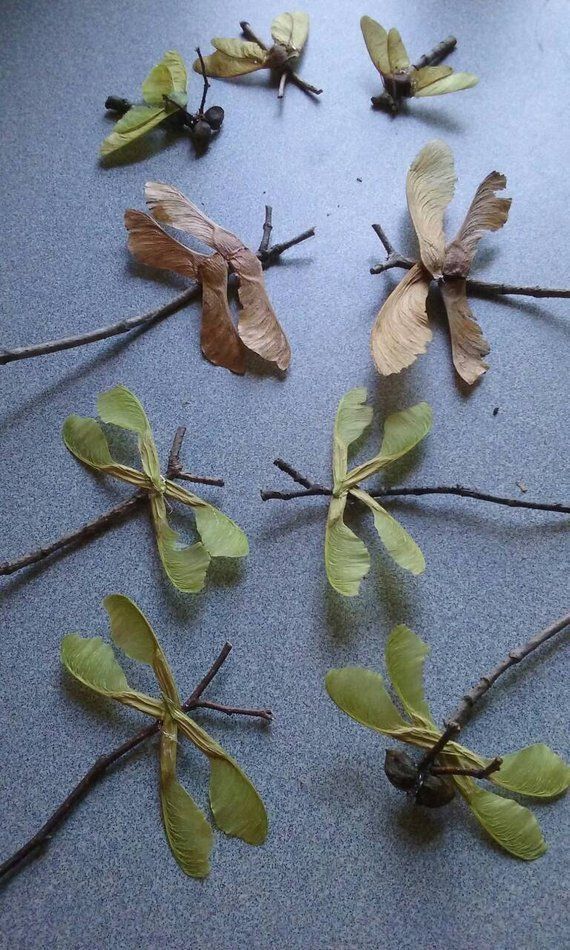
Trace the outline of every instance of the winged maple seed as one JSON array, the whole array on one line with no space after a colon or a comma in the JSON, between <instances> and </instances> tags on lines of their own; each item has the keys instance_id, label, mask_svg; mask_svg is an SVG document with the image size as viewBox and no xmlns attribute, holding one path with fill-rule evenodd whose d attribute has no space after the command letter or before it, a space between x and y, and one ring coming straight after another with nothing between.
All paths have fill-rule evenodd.
<instances>
[{"instance_id":1,"label":"winged maple seed","mask_svg":"<svg viewBox=\"0 0 570 950\"><path fill-rule=\"evenodd\" d=\"M130 658L153 667L162 697L156 698L132 689L110 646L100 638L87 638L74 634L67 635L61 642L61 660L68 672L82 684L97 693L152 717L160 723L160 796L163 825L171 851L180 868L189 876L203 878L209 874L213 835L212 829L204 813L177 779L176 764L179 733L187 738L210 761L209 800L214 823L227 835L238 837L250 845L261 845L266 839L268 827L266 809L256 789L237 764L211 736L184 712L169 664L147 619L137 606L124 595L110 595L103 602L110 621L112 641Z\"/></svg>"},{"instance_id":2,"label":"winged maple seed","mask_svg":"<svg viewBox=\"0 0 570 950\"><path fill-rule=\"evenodd\" d=\"M465 382L471 385L489 368L484 359L491 349L467 301L466 282L479 242L486 232L499 230L506 223L511 203L511 198L498 198L494 192L506 188L506 178L498 172L491 172L478 187L463 223L454 239L447 245L443 228L444 211L453 197L456 178L452 151L443 141L433 140L424 147L413 162L408 173L406 187L408 207L420 246L420 262L413 265L380 309L372 330L371 345L374 361L381 374L388 375L399 372L413 363L419 354L424 353L432 335L428 322L426 301L431 281L436 280L440 288L448 317L453 361L456 371Z\"/></svg>"},{"instance_id":3,"label":"winged maple seed","mask_svg":"<svg viewBox=\"0 0 570 950\"><path fill-rule=\"evenodd\" d=\"M242 557L247 555L249 550L247 538L242 529L216 507L178 485L168 477L163 477L151 428L143 408L136 396L125 387L119 385L99 396L97 404L100 419L105 422L136 433L143 472L117 462L112 457L102 428L96 420L75 415L69 416L64 423L62 434L65 445L80 461L98 471L135 486L138 492L147 494L160 558L167 575L175 587L185 592L197 593L203 589L211 557ZM193 509L197 531L201 540L189 546L183 546L178 535L167 522L167 498L176 501Z\"/></svg>"},{"instance_id":4,"label":"winged maple seed","mask_svg":"<svg viewBox=\"0 0 570 950\"><path fill-rule=\"evenodd\" d=\"M192 114L187 111L187 71L182 56L177 51L169 51L151 71L142 86L143 104L132 104L128 100L110 95L104 104L107 110L120 115L112 133L104 140L100 149L101 155L105 157L130 144L163 123L189 130L196 146L202 148L206 146L214 133L220 130L224 117L224 110L219 106L213 106L204 111L209 84L202 69L204 84L201 102L197 111ZM202 61L198 50L199 55L198 64Z\"/></svg>"},{"instance_id":5,"label":"winged maple seed","mask_svg":"<svg viewBox=\"0 0 570 950\"><path fill-rule=\"evenodd\" d=\"M129 232L128 247L137 259L150 266L172 271L195 280L202 285L202 311L201 346L204 356L215 365L223 366L238 374L244 374L246 367L246 350L250 350L285 371L291 359L290 346L267 296L261 263L257 256L236 236L208 218L175 187L158 182L147 182L144 194L152 215L130 209L125 214L125 226ZM166 232L159 222L165 223L183 231L214 249L215 253L209 256L191 250ZM237 327L233 324L227 296L227 284L230 271L236 274L239 282L238 294L241 307Z\"/></svg>"},{"instance_id":6,"label":"winged maple seed","mask_svg":"<svg viewBox=\"0 0 570 950\"><path fill-rule=\"evenodd\" d=\"M430 648L406 626L395 627L386 643L385 662L389 678L404 710L403 715L392 700L379 674L364 668L350 667L328 671L325 688L335 704L356 721L376 731L424 750L425 754L418 764L399 750L387 750L385 770L392 784L413 794L417 803L435 807L448 803L458 791L486 832L505 850L524 860L534 860L548 850L537 821L531 811L512 800L493 793L477 785L475 778L484 778L499 787L526 796L548 799L558 796L569 787L569 769L563 760L546 745L535 744L500 758L487 759L452 740L436 725L424 696L423 665ZM500 673L511 664L508 660L499 669ZM486 688L495 680L491 676Z\"/></svg>"},{"instance_id":7,"label":"winged maple seed","mask_svg":"<svg viewBox=\"0 0 570 950\"><path fill-rule=\"evenodd\" d=\"M378 22L367 16L363 16L360 22L361 28L370 58L381 76L385 92L379 97L372 97L373 105L386 107L394 114L398 113L402 101L409 98L435 96L470 88L477 84L478 79L475 75L465 72L455 73L451 67L431 64L440 62L456 45L455 39L451 37L434 48L431 54L423 57L417 65L412 65L398 30L393 27L388 33Z\"/></svg>"},{"instance_id":8,"label":"winged maple seed","mask_svg":"<svg viewBox=\"0 0 570 950\"><path fill-rule=\"evenodd\" d=\"M271 33L274 43L270 48L254 34L249 24L244 21L240 24L245 38L215 38L211 40L216 52L203 58L207 76L222 78L233 78L264 69L280 71L281 75L278 93L279 99L283 96L286 82L289 79L306 91L318 95L322 91L307 83L294 73L292 68L298 59L307 40L309 29L309 15L303 12L286 12L276 17L271 24ZM194 62L193 68L196 72L201 72L201 63L199 59Z\"/></svg>"}]
</instances>

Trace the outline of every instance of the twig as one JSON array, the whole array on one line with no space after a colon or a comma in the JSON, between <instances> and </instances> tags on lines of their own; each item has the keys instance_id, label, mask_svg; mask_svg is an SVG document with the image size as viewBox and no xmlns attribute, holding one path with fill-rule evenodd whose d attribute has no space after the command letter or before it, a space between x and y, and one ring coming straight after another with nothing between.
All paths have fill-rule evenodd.
<instances>
[{"instance_id":1,"label":"twig","mask_svg":"<svg viewBox=\"0 0 570 950\"><path fill-rule=\"evenodd\" d=\"M84 525L74 532L65 535L49 546L40 548L16 560L0 563L0 576L6 576L47 558L58 551L73 547L108 529L138 507L142 502L147 500L149 496L147 490L137 490L130 498L116 506ZM182 479L195 483L223 487L224 483L223 479L192 475L182 471L179 454L186 428L182 426L177 429L169 455L166 477Z\"/></svg>"},{"instance_id":2,"label":"twig","mask_svg":"<svg viewBox=\"0 0 570 950\"><path fill-rule=\"evenodd\" d=\"M199 484L208 485L218 487L224 487L225 481L221 478L206 476L200 476L185 472L182 467L179 456L182 444L186 431L186 427L182 426L177 428L169 456L166 477L170 479L176 478Z\"/></svg>"},{"instance_id":3,"label":"twig","mask_svg":"<svg viewBox=\"0 0 570 950\"><path fill-rule=\"evenodd\" d=\"M570 626L570 613L549 626L533 637L522 646L509 652L508 656L489 673L481 677L475 686L461 698L460 703L445 723L445 730L432 748L428 750L418 764L417 768L420 779L426 775L431 764L442 751L449 741L455 738L471 716L475 705L485 694L502 674L515 664L517 664L559 632ZM496 771L500 765L496 768L491 771Z\"/></svg>"},{"instance_id":4,"label":"twig","mask_svg":"<svg viewBox=\"0 0 570 950\"><path fill-rule=\"evenodd\" d=\"M158 734L161 723L157 721L151 725L139 731L112 751L98 759L41 828L26 844L0 865L0 880L22 869L27 860L47 848L54 834L65 821L75 807L105 773L113 763L144 742ZM272 718L271 711L266 709L257 710L237 707L226 707L219 704L201 700L200 698L227 658L232 648L230 643L226 642L217 658L191 695L182 705L184 712L199 708L208 708L234 715L254 716L269 722Z\"/></svg>"},{"instance_id":5,"label":"twig","mask_svg":"<svg viewBox=\"0 0 570 950\"><path fill-rule=\"evenodd\" d=\"M427 66L436 65L449 55L455 48L457 44L457 40L454 36L450 35L434 47L429 53L425 54L414 64L412 68L418 70Z\"/></svg>"},{"instance_id":6,"label":"twig","mask_svg":"<svg viewBox=\"0 0 570 950\"><path fill-rule=\"evenodd\" d=\"M199 297L201 289L199 284L194 284L165 305L146 314L121 320L117 323L98 328L93 331L78 335L28 346L24 346L13 349L0 348L0 365L44 355L89 344L139 328L147 329L154 324L177 312L183 307ZM283 252L313 236L316 229L311 228L289 240L269 247L266 251L257 254L264 268L273 265Z\"/></svg>"},{"instance_id":7,"label":"twig","mask_svg":"<svg viewBox=\"0 0 570 950\"><path fill-rule=\"evenodd\" d=\"M570 289L556 288L546 288L535 286L527 286L481 281L468 278L466 282L468 290L473 293L485 296L514 295L520 295L538 298L570 298ZM387 253L386 261L370 268L370 274L380 274L392 268L409 269L418 262L397 252L387 237L381 226L377 224L372 224L373 229L381 241Z\"/></svg>"},{"instance_id":8,"label":"twig","mask_svg":"<svg viewBox=\"0 0 570 950\"><path fill-rule=\"evenodd\" d=\"M323 90L312 85L301 78L294 70L289 62L285 62L282 67L278 94L278 98L282 98L286 81L283 77L286 75L288 79L304 91L319 96ZM240 27L245 38L255 43L267 52L270 48L255 33L248 22L244 20L240 22Z\"/></svg>"},{"instance_id":9,"label":"twig","mask_svg":"<svg viewBox=\"0 0 570 950\"><path fill-rule=\"evenodd\" d=\"M204 85L200 106L198 111L201 116L203 114L208 91L211 85L208 80L204 61L200 48L198 46L195 50L198 56Z\"/></svg>"},{"instance_id":10,"label":"twig","mask_svg":"<svg viewBox=\"0 0 570 950\"><path fill-rule=\"evenodd\" d=\"M266 204L265 209L265 219L264 221L262 238L258 250L258 254L262 256L262 257L267 254L269 246L272 229L272 207Z\"/></svg>"},{"instance_id":11,"label":"twig","mask_svg":"<svg viewBox=\"0 0 570 950\"><path fill-rule=\"evenodd\" d=\"M431 770L431 774L438 775L460 775L480 779L486 778L493 773L500 770L503 760L499 757L495 757L486 767L477 769L475 768L464 768L449 766L434 766Z\"/></svg>"},{"instance_id":12,"label":"twig","mask_svg":"<svg viewBox=\"0 0 570 950\"><path fill-rule=\"evenodd\" d=\"M533 502L516 498L503 497L464 487L460 485L450 486L425 486L377 489L368 493L374 498L379 498L434 495L449 495L468 498L509 507L554 512L564 514L570 514L570 506L562 503L553 503ZM311 481L282 459L277 459L273 462L279 469L291 477L294 481L303 486L302 490L286 492L277 490L261 490L261 497L263 501L275 500L286 501L308 496L329 496L333 494L332 488Z\"/></svg>"}]
</instances>

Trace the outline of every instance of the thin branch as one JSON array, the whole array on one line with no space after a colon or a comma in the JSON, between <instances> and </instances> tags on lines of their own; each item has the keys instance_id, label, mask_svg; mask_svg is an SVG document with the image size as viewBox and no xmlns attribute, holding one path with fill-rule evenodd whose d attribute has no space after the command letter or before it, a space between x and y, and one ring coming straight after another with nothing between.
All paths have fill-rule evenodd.
<instances>
[{"instance_id":1,"label":"thin branch","mask_svg":"<svg viewBox=\"0 0 570 950\"><path fill-rule=\"evenodd\" d=\"M449 741L453 740L459 733L471 716L475 705L485 694L502 674L533 652L558 633L570 626L570 615L569 613L534 636L521 647L509 652L508 656L489 673L481 677L475 686L462 697L458 706L445 723L444 731L438 740L424 755L417 766L419 786L435 759L443 750ZM491 771L496 771L500 765L496 768Z\"/></svg>"},{"instance_id":2,"label":"thin branch","mask_svg":"<svg viewBox=\"0 0 570 950\"><path fill-rule=\"evenodd\" d=\"M468 498L509 507L553 512L563 514L570 514L570 504L535 502L495 495L459 485L451 486L440 486L425 486L379 489L368 492L373 498L381 498L432 495L448 495ZM291 477L294 481L303 486L303 490L286 492L277 490L261 490L261 497L263 501L275 500L286 501L308 496L331 496L333 492L331 488L310 480L282 459L277 459L273 462L279 469Z\"/></svg>"},{"instance_id":3,"label":"thin branch","mask_svg":"<svg viewBox=\"0 0 570 950\"><path fill-rule=\"evenodd\" d=\"M455 48L457 44L457 40L454 36L450 35L434 47L429 53L425 54L414 64L412 68L418 70L427 66L436 65L449 55Z\"/></svg>"},{"instance_id":4,"label":"thin branch","mask_svg":"<svg viewBox=\"0 0 570 950\"><path fill-rule=\"evenodd\" d=\"M267 252L269 247L271 234L273 226L272 223L272 207L266 204L265 209L265 219L264 221L262 238L258 250L258 254L263 257Z\"/></svg>"},{"instance_id":5,"label":"thin branch","mask_svg":"<svg viewBox=\"0 0 570 950\"><path fill-rule=\"evenodd\" d=\"M476 295L489 296L512 295L519 295L537 298L570 298L570 289L560 288L547 288L536 286L528 286L491 282L476 280L468 278L466 282L468 290ZM386 261L370 268L370 274L379 274L393 268L410 269L418 262L399 253L390 242L381 226L377 224L372 224L373 229L381 241L387 253Z\"/></svg>"},{"instance_id":6,"label":"thin branch","mask_svg":"<svg viewBox=\"0 0 570 950\"><path fill-rule=\"evenodd\" d=\"M184 471L179 457L182 444L186 431L186 427L182 426L177 428L169 456L166 477L170 479L176 478L188 481L193 483L213 486L218 487L224 487L225 481L221 478L195 475Z\"/></svg>"},{"instance_id":7,"label":"thin branch","mask_svg":"<svg viewBox=\"0 0 570 950\"><path fill-rule=\"evenodd\" d=\"M203 114L208 91L211 85L208 80L204 61L200 48L198 46L195 50L198 56L203 80L203 91L199 109L198 111L200 115Z\"/></svg>"},{"instance_id":8,"label":"thin branch","mask_svg":"<svg viewBox=\"0 0 570 950\"><path fill-rule=\"evenodd\" d=\"M316 95L321 95L323 90L312 85L301 78L293 69L290 63L286 62L283 66L283 73L281 74L279 90L281 92L281 83L283 80L283 75L287 74L288 79L304 91ZM255 43L267 52L269 48L262 39L259 38L247 21L240 21L240 27L245 38ZM282 98L282 94L278 94L278 98Z\"/></svg>"},{"instance_id":9,"label":"thin branch","mask_svg":"<svg viewBox=\"0 0 570 950\"><path fill-rule=\"evenodd\" d=\"M147 491L139 489L129 498L81 527L74 532L65 535L52 544L38 549L15 560L0 563L0 576L7 576L40 561L61 550L73 547L108 529L133 511L149 497ZM223 487L224 483L223 479L192 475L182 471L179 455L186 428L182 426L177 428L169 455L166 474L169 479L181 479L194 483Z\"/></svg>"},{"instance_id":10,"label":"thin branch","mask_svg":"<svg viewBox=\"0 0 570 950\"><path fill-rule=\"evenodd\" d=\"M53 836L77 805L115 762L149 739L158 734L161 724L159 720L139 731L109 753L98 758L94 764L35 835L28 840L26 844L0 865L0 880L22 869L29 858L36 856L47 848ZM229 707L211 702L200 700L201 695L213 679L227 658L232 648L227 641L220 653L206 674L188 699L183 703L182 708L186 712L201 707L213 709L232 715L255 716L265 721L270 721L272 717L271 711L267 709L256 710L247 708Z\"/></svg>"},{"instance_id":11,"label":"thin branch","mask_svg":"<svg viewBox=\"0 0 570 950\"><path fill-rule=\"evenodd\" d=\"M477 769L475 768L464 768L449 766L434 766L431 770L431 774L436 775L455 775L466 776L478 779L482 779L486 778L493 773L500 770L503 760L499 757L495 757L486 767Z\"/></svg>"},{"instance_id":12,"label":"thin branch","mask_svg":"<svg viewBox=\"0 0 570 950\"><path fill-rule=\"evenodd\" d=\"M0 365L44 355L89 344L140 328L146 329L158 322L170 316L198 298L201 292L200 284L193 285L165 305L146 314L124 319L117 323L98 328L93 331L78 335L13 349L0 348ZM264 268L273 265L283 252L315 235L315 229L311 228L284 242L269 247L265 252L257 254Z\"/></svg>"},{"instance_id":13,"label":"thin branch","mask_svg":"<svg viewBox=\"0 0 570 950\"><path fill-rule=\"evenodd\" d=\"M84 525L76 531L65 535L52 544L38 549L16 560L0 563L0 576L7 576L34 564L65 548L66 549L73 547L103 532L138 508L147 497L147 493L143 491L137 491L131 497Z\"/></svg>"},{"instance_id":14,"label":"thin branch","mask_svg":"<svg viewBox=\"0 0 570 950\"><path fill-rule=\"evenodd\" d=\"M288 79L290 74L285 68L281 75L279 83L278 92L278 99L284 98L285 88Z\"/></svg>"}]
</instances>

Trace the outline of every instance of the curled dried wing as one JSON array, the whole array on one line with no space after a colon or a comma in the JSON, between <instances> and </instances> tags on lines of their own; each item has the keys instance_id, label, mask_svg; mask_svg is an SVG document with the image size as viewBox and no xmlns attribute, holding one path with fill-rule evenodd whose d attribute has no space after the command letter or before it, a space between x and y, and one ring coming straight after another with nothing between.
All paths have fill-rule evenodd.
<instances>
[{"instance_id":1,"label":"curled dried wing","mask_svg":"<svg viewBox=\"0 0 570 950\"><path fill-rule=\"evenodd\" d=\"M506 176L493 170L480 184L459 231L446 250L444 265L445 274L453 277L458 276L467 277L479 242L486 232L499 230L507 221L512 199L496 197L495 191L506 188Z\"/></svg>"},{"instance_id":2,"label":"curled dried wing","mask_svg":"<svg viewBox=\"0 0 570 950\"><path fill-rule=\"evenodd\" d=\"M371 348L375 364L382 375L388 375L399 372L414 362L418 355L425 352L432 335L428 322L426 302L431 277L421 265L415 264L390 295L378 313L371 334Z\"/></svg>"},{"instance_id":3,"label":"curled dried wing","mask_svg":"<svg viewBox=\"0 0 570 950\"><path fill-rule=\"evenodd\" d=\"M237 330L242 341L248 349L256 353L264 359L277 365L280 370L287 370L291 360L291 352L289 344L266 293L261 263L253 252L243 247L239 252L232 256L231 263L239 279L238 294L241 306Z\"/></svg>"},{"instance_id":4,"label":"curled dried wing","mask_svg":"<svg viewBox=\"0 0 570 950\"><path fill-rule=\"evenodd\" d=\"M305 45L308 36L309 28L309 17L307 13L298 11L296 12L288 12L278 15L273 21L271 25L271 34L274 41L284 46L289 52L299 54Z\"/></svg>"},{"instance_id":5,"label":"curled dried wing","mask_svg":"<svg viewBox=\"0 0 570 950\"><path fill-rule=\"evenodd\" d=\"M448 145L440 140L431 140L420 152L411 165L407 176L406 189L408 207L419 241L421 259L425 267L435 279L441 278L445 252L445 237L443 227L443 217L445 209L453 197L456 178L452 152Z\"/></svg>"},{"instance_id":6,"label":"curled dried wing","mask_svg":"<svg viewBox=\"0 0 570 950\"><path fill-rule=\"evenodd\" d=\"M161 269L170 270L182 275L200 281L200 264L205 260L205 256L191 250L167 233L151 216L136 210L130 209L125 212L125 226L129 232L128 247L133 256L146 265Z\"/></svg>"},{"instance_id":7,"label":"curled dried wing","mask_svg":"<svg viewBox=\"0 0 570 950\"><path fill-rule=\"evenodd\" d=\"M390 60L388 50L388 33L378 22L367 16L363 16L360 21L360 25L368 52L373 63L382 76L389 75L391 71Z\"/></svg>"},{"instance_id":8,"label":"curled dried wing","mask_svg":"<svg viewBox=\"0 0 570 950\"><path fill-rule=\"evenodd\" d=\"M214 249L227 259L244 248L243 242L231 232L221 227L208 217L193 203L177 189L170 185L159 182L147 182L145 186L145 199L154 218L186 232Z\"/></svg>"},{"instance_id":9,"label":"curled dried wing","mask_svg":"<svg viewBox=\"0 0 570 950\"><path fill-rule=\"evenodd\" d=\"M389 31L387 40L388 56L390 64L390 70L393 74L398 71L404 71L411 65L409 57L398 30L393 28Z\"/></svg>"},{"instance_id":10,"label":"curled dried wing","mask_svg":"<svg viewBox=\"0 0 570 950\"><path fill-rule=\"evenodd\" d=\"M483 359L490 351L490 347L483 334L481 328L472 313L466 295L466 281L460 277L442 281L441 290L447 313L451 338L453 363L458 374L464 381L470 385L474 384L480 376L484 374L488 368L488 364Z\"/></svg>"},{"instance_id":11,"label":"curled dried wing","mask_svg":"<svg viewBox=\"0 0 570 950\"><path fill-rule=\"evenodd\" d=\"M202 316L200 340L202 353L214 365L222 366L238 374L244 374L246 369L246 351L233 324L227 296L228 265L219 253L206 258L201 266L202 288Z\"/></svg>"}]
</instances>

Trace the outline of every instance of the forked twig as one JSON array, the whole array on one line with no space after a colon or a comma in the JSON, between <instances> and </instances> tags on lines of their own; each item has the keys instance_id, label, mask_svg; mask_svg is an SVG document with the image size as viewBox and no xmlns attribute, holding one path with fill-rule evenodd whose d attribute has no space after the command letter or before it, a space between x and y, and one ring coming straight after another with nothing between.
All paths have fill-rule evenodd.
<instances>
[{"instance_id":1,"label":"forked twig","mask_svg":"<svg viewBox=\"0 0 570 950\"><path fill-rule=\"evenodd\" d=\"M141 730L107 754L99 757L93 765L35 835L11 856L0 865L0 881L20 871L28 860L46 849L54 835L80 801L84 799L90 790L115 762L138 746L159 733L161 725L160 720ZM202 694L209 685L231 652L232 646L227 641L213 664L189 697L182 705L182 709L186 712L199 708L205 708L219 711L231 715L240 715L259 718L264 721L273 721L272 710L231 707L201 699Z\"/></svg>"}]
</instances>

